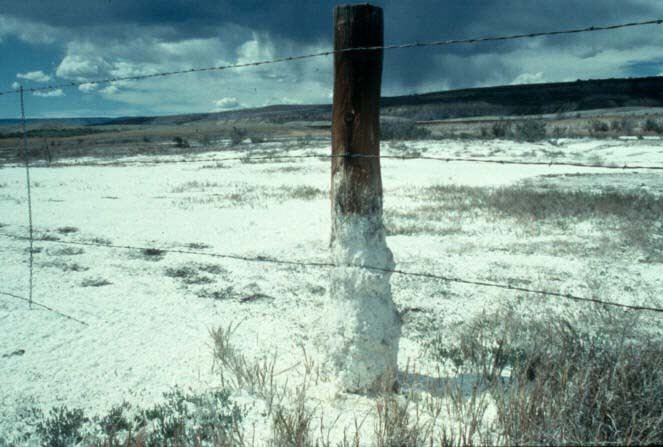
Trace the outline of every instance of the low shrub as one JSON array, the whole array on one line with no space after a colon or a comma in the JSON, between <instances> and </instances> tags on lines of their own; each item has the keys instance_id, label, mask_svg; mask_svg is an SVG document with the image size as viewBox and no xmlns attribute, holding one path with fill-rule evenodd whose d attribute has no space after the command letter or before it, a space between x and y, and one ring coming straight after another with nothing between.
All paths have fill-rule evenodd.
<instances>
[{"instance_id":1,"label":"low shrub","mask_svg":"<svg viewBox=\"0 0 663 447\"><path fill-rule=\"evenodd\" d=\"M53 408L46 417L37 409L33 409L38 420L35 433L45 447L69 447L75 445L89 445L150 447L190 445L236 445L239 424L243 418L242 410L232 402L229 390L214 390L198 394L176 388L172 391L165 393L163 401L148 408L133 407L127 402L114 406L105 415L88 417L82 409L70 409L65 406Z\"/></svg>"},{"instance_id":2,"label":"low shrub","mask_svg":"<svg viewBox=\"0 0 663 447\"><path fill-rule=\"evenodd\" d=\"M498 121L491 126L491 131L492 137L500 139L502 138L506 138L508 134L510 127L508 122L504 121Z\"/></svg>"},{"instance_id":3,"label":"low shrub","mask_svg":"<svg viewBox=\"0 0 663 447\"><path fill-rule=\"evenodd\" d=\"M610 128L609 124L603 121L599 120L593 120L590 124L590 134L594 135L609 132Z\"/></svg>"},{"instance_id":4,"label":"low shrub","mask_svg":"<svg viewBox=\"0 0 663 447\"><path fill-rule=\"evenodd\" d=\"M78 444L83 441L82 429L84 424L90 420L84 414L83 410L79 409L70 410L65 406L52 408L47 416L37 423L36 428L36 433L41 439L44 447L67 447Z\"/></svg>"},{"instance_id":5,"label":"low shrub","mask_svg":"<svg viewBox=\"0 0 663 447\"><path fill-rule=\"evenodd\" d=\"M234 146L240 144L247 136L248 132L244 129L238 128L234 126L233 126L232 130L230 134L231 144Z\"/></svg>"},{"instance_id":6,"label":"low shrub","mask_svg":"<svg viewBox=\"0 0 663 447\"><path fill-rule=\"evenodd\" d=\"M173 138L173 144L174 142L176 148L189 148L190 146L189 142L185 139L179 136L177 136Z\"/></svg>"},{"instance_id":7,"label":"low shrub","mask_svg":"<svg viewBox=\"0 0 663 447\"><path fill-rule=\"evenodd\" d=\"M543 120L527 119L515 125L512 129L512 135L514 140L521 141L533 142L542 140L546 138L546 125Z\"/></svg>"},{"instance_id":8,"label":"low shrub","mask_svg":"<svg viewBox=\"0 0 663 447\"><path fill-rule=\"evenodd\" d=\"M648 118L645 122L643 127L645 131L659 134L663 133L663 124L662 124L658 121L654 119Z\"/></svg>"},{"instance_id":9,"label":"low shrub","mask_svg":"<svg viewBox=\"0 0 663 447\"><path fill-rule=\"evenodd\" d=\"M632 135L634 131L634 123L631 119L623 118L624 119L612 121L610 127L613 132L617 132L621 133L625 135Z\"/></svg>"}]
</instances>

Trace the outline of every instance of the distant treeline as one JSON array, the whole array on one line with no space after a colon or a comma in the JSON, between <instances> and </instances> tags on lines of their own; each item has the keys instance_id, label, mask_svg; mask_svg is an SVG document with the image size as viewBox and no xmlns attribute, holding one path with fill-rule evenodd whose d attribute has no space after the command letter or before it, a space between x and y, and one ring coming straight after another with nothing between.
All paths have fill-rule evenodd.
<instances>
[{"instance_id":1,"label":"distant treeline","mask_svg":"<svg viewBox=\"0 0 663 447\"><path fill-rule=\"evenodd\" d=\"M106 130L90 128L67 128L63 129L48 128L34 129L26 131L29 138L59 138L74 137L100 133L104 132ZM0 139L9 139L22 138L23 133L19 131L13 132L0 132Z\"/></svg>"}]
</instances>

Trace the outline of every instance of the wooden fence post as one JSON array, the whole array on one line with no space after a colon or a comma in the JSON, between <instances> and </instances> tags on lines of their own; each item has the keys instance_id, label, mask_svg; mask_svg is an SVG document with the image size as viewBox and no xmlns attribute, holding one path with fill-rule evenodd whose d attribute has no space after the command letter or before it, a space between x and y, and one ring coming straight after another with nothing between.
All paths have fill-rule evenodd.
<instances>
[{"instance_id":1,"label":"wooden fence post","mask_svg":"<svg viewBox=\"0 0 663 447\"><path fill-rule=\"evenodd\" d=\"M341 386L348 391L365 391L392 386L397 368L398 343L400 335L400 318L391 297L390 271L394 268L393 256L386 243L382 217L382 189L379 153L379 111L383 50L360 50L334 53L334 94L332 118L332 177L331 181L332 227L331 246L333 259L336 266L331 277L328 339L329 364ZM334 50L383 46L383 16L381 8L364 4L337 6L334 12ZM374 267L380 270L362 268L362 266Z\"/></svg>"}]
</instances>

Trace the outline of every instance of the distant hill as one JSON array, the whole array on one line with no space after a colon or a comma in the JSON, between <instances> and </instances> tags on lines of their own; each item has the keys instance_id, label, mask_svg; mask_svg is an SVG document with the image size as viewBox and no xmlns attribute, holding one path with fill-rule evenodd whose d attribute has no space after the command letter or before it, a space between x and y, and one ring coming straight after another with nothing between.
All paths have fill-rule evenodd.
<instances>
[{"instance_id":1,"label":"distant hill","mask_svg":"<svg viewBox=\"0 0 663 447\"><path fill-rule=\"evenodd\" d=\"M382 102L382 114L407 117L417 120L434 120L486 116L513 116L563 113L599 109L607 109L629 107L663 107L663 77L640 78L595 80L560 83L533 84L467 89L418 95L384 98Z\"/></svg>"},{"instance_id":2,"label":"distant hill","mask_svg":"<svg viewBox=\"0 0 663 447\"><path fill-rule=\"evenodd\" d=\"M383 116L421 121L488 116L513 116L577 112L598 109L608 109L628 107L663 107L663 77L594 80L559 83L533 84L466 89L423 94L381 98L381 112ZM276 105L267 107L211 113L147 117L98 118L77 118L38 120L30 120L30 123L54 123L67 126L132 125L181 125L203 121L247 120L275 123L311 121L331 121L331 105ZM0 120L0 125L16 125L19 120Z\"/></svg>"}]
</instances>

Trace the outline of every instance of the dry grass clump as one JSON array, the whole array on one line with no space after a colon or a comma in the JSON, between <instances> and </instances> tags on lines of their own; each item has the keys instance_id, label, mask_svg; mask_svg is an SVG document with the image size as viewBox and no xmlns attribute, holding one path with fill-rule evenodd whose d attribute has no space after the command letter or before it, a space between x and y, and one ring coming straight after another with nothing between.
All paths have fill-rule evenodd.
<instances>
[{"instance_id":1,"label":"dry grass clump","mask_svg":"<svg viewBox=\"0 0 663 447\"><path fill-rule=\"evenodd\" d=\"M614 443L628 445L661 444L663 438L663 341L654 339L638 325L638 316L593 307L574 317L563 316L540 318L519 316L512 307L471 321L459 330L458 344L452 346L443 343L441 338L432 343L433 354L456 365L461 370L472 370L481 375L496 406L495 432L508 445L536 444L540 445Z\"/></svg>"},{"instance_id":2,"label":"dry grass clump","mask_svg":"<svg viewBox=\"0 0 663 447\"><path fill-rule=\"evenodd\" d=\"M113 284L112 283L104 278L98 277L90 277L92 278L87 278L83 279L80 283L81 287L101 287L109 285Z\"/></svg>"},{"instance_id":3,"label":"dry grass clump","mask_svg":"<svg viewBox=\"0 0 663 447\"><path fill-rule=\"evenodd\" d=\"M205 191L211 188L218 188L224 185L215 182L207 181L199 181L195 180L186 182L172 188L170 192L173 193L179 193L195 191Z\"/></svg>"},{"instance_id":4,"label":"dry grass clump","mask_svg":"<svg viewBox=\"0 0 663 447\"><path fill-rule=\"evenodd\" d=\"M223 388L227 386L233 389L244 389L265 400L270 414L276 402L283 399L283 390L278 389L275 378L276 355L257 360L249 359L235 348L231 343L230 338L240 324L234 325L230 324L226 329L220 327L210 332L214 345L214 358L216 370L219 372Z\"/></svg>"},{"instance_id":5,"label":"dry grass clump","mask_svg":"<svg viewBox=\"0 0 663 447\"><path fill-rule=\"evenodd\" d=\"M657 245L656 238L662 237L660 222L663 211L663 197L645 192L627 192L609 191L597 192L549 189L541 190L526 186L511 186L492 189L488 188L452 185L437 185L418 191L417 197L423 196L429 199L430 203L417 209L421 217L438 221L452 212L474 217L487 212L502 218L513 218L523 222L537 221L541 223L549 223L565 229L570 224L592 219L612 233L616 228L621 234L621 239L630 246L638 248L648 253L656 250Z\"/></svg>"},{"instance_id":6,"label":"dry grass clump","mask_svg":"<svg viewBox=\"0 0 663 447\"><path fill-rule=\"evenodd\" d=\"M600 192L553 190L537 190L523 186L511 186L492 189L488 188L453 185L437 185L424 189L423 194L429 197L440 206L440 210L444 209L462 211L468 211L477 207L486 208L507 216L543 219L570 218L584 218L606 216L612 216L630 220L651 220L660 218L663 212L663 198L647 193L632 193L612 191Z\"/></svg>"},{"instance_id":7,"label":"dry grass clump","mask_svg":"<svg viewBox=\"0 0 663 447\"><path fill-rule=\"evenodd\" d=\"M228 272L220 265L208 263L189 263L171 267L167 267L164 272L165 276L178 280L185 285L206 284L214 283L219 276Z\"/></svg>"},{"instance_id":8,"label":"dry grass clump","mask_svg":"<svg viewBox=\"0 0 663 447\"><path fill-rule=\"evenodd\" d=\"M49 255L56 256L75 256L83 254L85 252L83 248L77 247L72 247L66 246L68 247L60 247L48 249L47 252Z\"/></svg>"},{"instance_id":9,"label":"dry grass clump","mask_svg":"<svg viewBox=\"0 0 663 447\"><path fill-rule=\"evenodd\" d=\"M43 267L52 268L58 269L64 272L84 272L89 270L89 267L84 266L78 263L73 262L69 262L63 259L57 258L56 259L47 261L42 264Z\"/></svg>"},{"instance_id":10,"label":"dry grass clump","mask_svg":"<svg viewBox=\"0 0 663 447\"><path fill-rule=\"evenodd\" d=\"M133 255L141 259L148 261L161 261L165 256L167 252L162 249L151 247L142 249L138 254Z\"/></svg>"},{"instance_id":11,"label":"dry grass clump","mask_svg":"<svg viewBox=\"0 0 663 447\"><path fill-rule=\"evenodd\" d=\"M74 233L79 232L79 229L75 227L71 226L63 226L65 227L60 227L55 230L61 234L70 234Z\"/></svg>"},{"instance_id":12,"label":"dry grass clump","mask_svg":"<svg viewBox=\"0 0 663 447\"><path fill-rule=\"evenodd\" d=\"M292 199L305 200L313 200L325 197L326 192L319 188L305 185L290 187L284 187L286 186L280 188L285 196Z\"/></svg>"}]
</instances>

